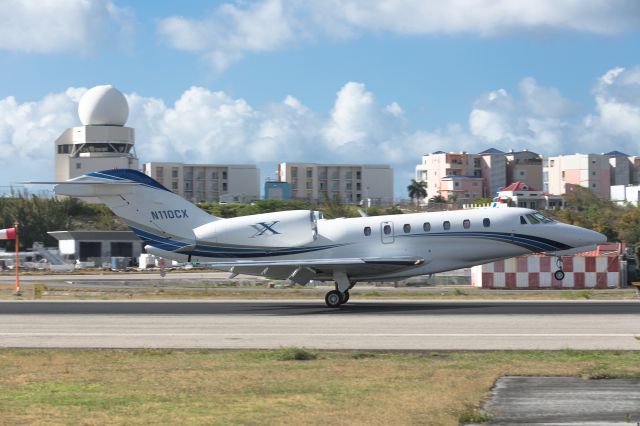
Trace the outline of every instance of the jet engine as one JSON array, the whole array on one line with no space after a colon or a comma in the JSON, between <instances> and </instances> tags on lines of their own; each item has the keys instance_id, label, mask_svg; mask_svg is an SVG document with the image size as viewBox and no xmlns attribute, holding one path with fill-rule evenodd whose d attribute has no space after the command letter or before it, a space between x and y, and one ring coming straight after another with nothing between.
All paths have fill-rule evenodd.
<instances>
[{"instance_id":1,"label":"jet engine","mask_svg":"<svg viewBox=\"0 0 640 426\"><path fill-rule=\"evenodd\" d=\"M297 247L312 243L317 237L317 221L321 213L307 210L275 212L213 221L194 229L197 243L213 243L231 245L266 247Z\"/></svg>"}]
</instances>

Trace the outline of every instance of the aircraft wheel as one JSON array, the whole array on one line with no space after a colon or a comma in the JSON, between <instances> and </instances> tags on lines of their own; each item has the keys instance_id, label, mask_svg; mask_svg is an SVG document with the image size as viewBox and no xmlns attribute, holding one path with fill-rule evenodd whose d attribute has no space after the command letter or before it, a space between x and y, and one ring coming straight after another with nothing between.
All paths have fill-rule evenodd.
<instances>
[{"instance_id":1,"label":"aircraft wheel","mask_svg":"<svg viewBox=\"0 0 640 426\"><path fill-rule=\"evenodd\" d=\"M328 307L335 308L340 306L342 302L343 298L343 297L340 292L336 290L328 291L325 297L325 302Z\"/></svg>"},{"instance_id":2,"label":"aircraft wheel","mask_svg":"<svg viewBox=\"0 0 640 426\"><path fill-rule=\"evenodd\" d=\"M348 291L342 295L342 300L341 304L347 303L349 299L350 296Z\"/></svg>"},{"instance_id":3,"label":"aircraft wheel","mask_svg":"<svg viewBox=\"0 0 640 426\"><path fill-rule=\"evenodd\" d=\"M561 281L564 279L565 275L565 274L562 270L558 270L554 272L554 276L556 280Z\"/></svg>"}]
</instances>

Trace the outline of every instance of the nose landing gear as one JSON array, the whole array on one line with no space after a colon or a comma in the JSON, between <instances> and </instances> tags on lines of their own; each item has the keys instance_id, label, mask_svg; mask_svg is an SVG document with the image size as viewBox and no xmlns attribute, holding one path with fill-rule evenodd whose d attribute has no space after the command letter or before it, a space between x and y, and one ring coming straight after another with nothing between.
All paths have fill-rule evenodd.
<instances>
[{"instance_id":1,"label":"nose landing gear","mask_svg":"<svg viewBox=\"0 0 640 426\"><path fill-rule=\"evenodd\" d=\"M562 269L563 264L561 256L557 256L556 259L556 265L558 269L554 273L554 278L559 281L561 281L564 279L565 275L564 271Z\"/></svg>"}]
</instances>

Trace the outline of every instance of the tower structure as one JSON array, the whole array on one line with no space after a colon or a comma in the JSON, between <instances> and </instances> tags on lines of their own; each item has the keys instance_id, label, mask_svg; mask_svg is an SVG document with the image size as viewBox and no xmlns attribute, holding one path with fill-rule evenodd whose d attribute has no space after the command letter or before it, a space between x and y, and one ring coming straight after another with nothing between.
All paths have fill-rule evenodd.
<instances>
[{"instance_id":1,"label":"tower structure","mask_svg":"<svg viewBox=\"0 0 640 426\"><path fill-rule=\"evenodd\" d=\"M82 126L67 129L55 140L55 181L63 181L91 172L115 168L138 168L138 160L134 150L135 136L134 129L125 126L129 112L127 101L123 94L111 85L104 85L91 88L84 94L79 103L78 112Z\"/></svg>"}]
</instances>

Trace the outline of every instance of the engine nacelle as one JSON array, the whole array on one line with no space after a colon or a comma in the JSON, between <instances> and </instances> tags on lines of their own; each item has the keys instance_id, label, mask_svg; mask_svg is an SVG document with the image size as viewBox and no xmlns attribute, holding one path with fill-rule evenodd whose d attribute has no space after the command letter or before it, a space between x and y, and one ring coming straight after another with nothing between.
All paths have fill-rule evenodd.
<instances>
[{"instance_id":1,"label":"engine nacelle","mask_svg":"<svg viewBox=\"0 0 640 426\"><path fill-rule=\"evenodd\" d=\"M197 242L262 247L297 247L313 242L317 236L317 224L318 212L306 210L295 210L260 214L219 220L206 224L194 229Z\"/></svg>"}]
</instances>

